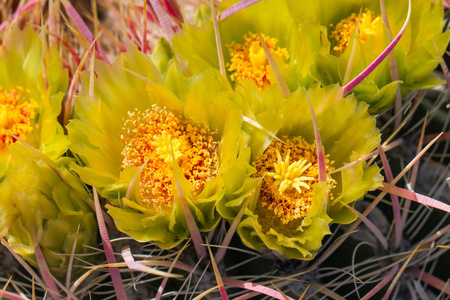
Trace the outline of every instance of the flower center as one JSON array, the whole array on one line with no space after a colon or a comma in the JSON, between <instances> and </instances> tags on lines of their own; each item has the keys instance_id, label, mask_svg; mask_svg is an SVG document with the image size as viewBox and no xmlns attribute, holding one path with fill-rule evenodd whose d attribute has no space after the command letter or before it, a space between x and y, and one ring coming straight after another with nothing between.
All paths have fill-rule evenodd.
<instances>
[{"instance_id":1,"label":"flower center","mask_svg":"<svg viewBox=\"0 0 450 300\"><path fill-rule=\"evenodd\" d=\"M311 187L318 182L318 166L315 145L308 144L302 137L291 138L281 137L286 143L284 144L278 141L273 141L266 150L254 163L257 170L256 176L264 176L259 199L261 206L272 213L280 220L282 224L286 224L294 220L304 218L307 214L313 200L313 191ZM326 169L327 173L333 170L332 164L329 160L329 155L326 155ZM333 188L336 183L328 174L327 179L329 190ZM331 192L328 192L329 198L333 198Z\"/></svg>"},{"instance_id":2,"label":"flower center","mask_svg":"<svg viewBox=\"0 0 450 300\"><path fill-rule=\"evenodd\" d=\"M172 150L173 148L174 157L177 163L183 154L181 151L181 143L179 139L173 139L171 134L169 134L165 131L162 131L160 136L155 136L152 144L156 149L156 153L164 162L168 163L172 163Z\"/></svg>"},{"instance_id":3,"label":"flower center","mask_svg":"<svg viewBox=\"0 0 450 300\"><path fill-rule=\"evenodd\" d=\"M266 176L272 177L276 180L273 183L274 187L277 187L280 194L282 194L287 190L291 190L294 188L299 192L297 193L302 193L301 187L308 189L311 187L304 182L306 181L316 180L314 177L300 176L311 167L312 163L307 163L307 159L301 159L290 164L290 148L288 150L285 160L283 161L279 152L276 148L277 162L278 163L274 163L275 172L266 172Z\"/></svg>"},{"instance_id":4,"label":"flower center","mask_svg":"<svg viewBox=\"0 0 450 300\"><path fill-rule=\"evenodd\" d=\"M32 121L35 116L35 110L38 106L34 99L24 100L26 94L30 93L28 90L24 91L23 87L18 86L14 87L10 87L8 91L4 90L0 87L0 154L6 151L8 145L16 142L16 139L7 132L9 132L22 139L25 139L28 134L33 130L33 126Z\"/></svg>"},{"instance_id":5,"label":"flower center","mask_svg":"<svg viewBox=\"0 0 450 300\"><path fill-rule=\"evenodd\" d=\"M228 70L233 73L230 77L232 81L237 81L245 79L252 79L261 88L270 85L270 69L264 49L261 45L258 35L249 32L249 33L244 36L244 43L240 44L233 42L227 46L231 57L231 63L227 63ZM274 38L270 38L263 34L260 34L267 45L272 55L280 57L283 61L289 59L289 54L285 48L276 47L278 40Z\"/></svg>"},{"instance_id":6,"label":"flower center","mask_svg":"<svg viewBox=\"0 0 450 300\"><path fill-rule=\"evenodd\" d=\"M342 20L337 24L332 32L330 37L336 39L337 45L333 49L341 54L345 51L347 47L350 40L351 35L355 32L359 18L359 26L358 37L359 41L363 44L369 36L374 34L378 29L377 29L380 24L381 18L372 11L367 9L359 16L353 12L348 18Z\"/></svg>"},{"instance_id":7,"label":"flower center","mask_svg":"<svg viewBox=\"0 0 450 300\"><path fill-rule=\"evenodd\" d=\"M120 137L124 146L122 153L123 159L122 168L131 166L138 167L148 161L141 174L141 181L140 194L142 199L148 207L157 210L167 207L172 207L173 201L173 187L172 150L176 161L185 177L192 185L194 194L201 192L207 181L211 179L217 174L218 166L217 150L218 144L207 129L196 125L189 121L182 120L172 113L155 105L143 113L137 110L128 113L128 117L124 125L124 134Z\"/></svg>"}]
</instances>

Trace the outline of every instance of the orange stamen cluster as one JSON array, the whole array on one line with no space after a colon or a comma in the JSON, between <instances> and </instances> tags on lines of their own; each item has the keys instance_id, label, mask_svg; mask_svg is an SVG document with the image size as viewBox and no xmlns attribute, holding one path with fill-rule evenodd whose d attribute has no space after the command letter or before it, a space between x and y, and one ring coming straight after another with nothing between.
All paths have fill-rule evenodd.
<instances>
[{"instance_id":1,"label":"orange stamen cluster","mask_svg":"<svg viewBox=\"0 0 450 300\"><path fill-rule=\"evenodd\" d=\"M27 90L25 91L21 86L14 87L10 87L8 91L4 90L0 87L0 153L4 153L9 145L16 142L15 138L8 133L11 133L21 139L25 139L28 134L33 130L33 126L32 122L35 116L35 110L38 106L34 99L24 100L24 97L31 92Z\"/></svg>"},{"instance_id":2,"label":"orange stamen cluster","mask_svg":"<svg viewBox=\"0 0 450 300\"><path fill-rule=\"evenodd\" d=\"M364 44L364 43L368 37L376 32L377 28L381 21L380 17L376 15L373 11L367 9L359 16L353 12L348 18L342 20L337 24L332 32L330 37L336 39L337 45L332 49L341 54L345 51L349 43L351 35L355 32L359 18L359 23L358 38L360 42Z\"/></svg>"},{"instance_id":3,"label":"orange stamen cluster","mask_svg":"<svg viewBox=\"0 0 450 300\"><path fill-rule=\"evenodd\" d=\"M227 63L228 70L233 73L230 77L232 81L239 81L245 79L252 79L261 88L270 85L271 81L270 74L270 68L264 49L261 45L258 35L249 32L249 33L245 35L243 44L240 44L233 42L227 46L231 57L231 63ZM270 38L263 34L261 34L262 37L269 49L272 56L277 56L284 60L290 58L286 48L276 47L278 40L274 38Z\"/></svg>"},{"instance_id":4,"label":"orange stamen cluster","mask_svg":"<svg viewBox=\"0 0 450 300\"><path fill-rule=\"evenodd\" d=\"M218 143L214 141L210 132L205 128L195 125L191 121L182 120L172 113L163 108L154 105L151 110L129 112L124 127L125 132L121 137L124 147L122 154L124 158L122 164L123 168L131 166L139 167L148 161L141 174L140 196L150 209L160 210L164 207L171 207L173 203L173 156L185 177L192 184L194 196L204 188L206 182L216 175L218 167L217 149Z\"/></svg>"},{"instance_id":5,"label":"orange stamen cluster","mask_svg":"<svg viewBox=\"0 0 450 300\"><path fill-rule=\"evenodd\" d=\"M274 213L280 220L284 224L297 219L304 218L307 214L313 200L313 191L312 186L318 182L318 168L316 150L315 145L308 144L302 137L291 138L283 137L285 144L275 140L271 143L267 149L254 163L257 170L256 177L264 176L263 182L259 199L262 207ZM337 183L327 174L328 194L329 198L333 200L333 196L330 191ZM329 160L329 155L325 156L327 168L326 169L327 173L333 170L332 164Z\"/></svg>"}]
</instances>

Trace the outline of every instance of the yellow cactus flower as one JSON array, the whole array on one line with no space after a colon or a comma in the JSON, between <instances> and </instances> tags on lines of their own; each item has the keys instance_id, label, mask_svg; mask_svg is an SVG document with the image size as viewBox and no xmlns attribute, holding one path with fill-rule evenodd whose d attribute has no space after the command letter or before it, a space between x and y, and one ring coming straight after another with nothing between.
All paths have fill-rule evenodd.
<instances>
[{"instance_id":1,"label":"yellow cactus flower","mask_svg":"<svg viewBox=\"0 0 450 300\"><path fill-rule=\"evenodd\" d=\"M271 84L271 79L270 75L271 71L267 58L258 36L255 34L250 32L244 36L244 42L240 44L233 42L227 46L231 58L231 62L227 63L228 71L232 72L229 78L233 81L238 81L246 79L252 80L261 88L265 87ZM267 45L272 55L277 57L283 61L288 59L289 55L286 48L276 47L278 40L274 38L270 38L263 34L262 33L262 38Z\"/></svg>"},{"instance_id":2,"label":"yellow cactus flower","mask_svg":"<svg viewBox=\"0 0 450 300\"><path fill-rule=\"evenodd\" d=\"M20 30L14 26L9 33L3 46L4 51L0 52L0 179L5 174L9 157L9 146L16 142L15 136L25 141L34 147L40 150L54 160L61 156L67 150L68 140L58 122L57 118L61 110L61 103L68 86L68 76L67 71L63 69L55 48L50 49L43 49L45 45L31 27ZM44 51L49 55L42 56ZM46 69L44 73L44 64Z\"/></svg>"},{"instance_id":3,"label":"yellow cactus flower","mask_svg":"<svg viewBox=\"0 0 450 300\"><path fill-rule=\"evenodd\" d=\"M189 77L185 77L168 44L162 39L152 55L157 69L150 58L133 47L121 55L113 66L97 63L94 95L88 95L85 91L77 97L74 111L75 117L68 125L71 150L82 158L84 165L71 164L73 168L85 182L96 187L100 193L109 203L106 207L119 230L139 241L154 241L159 247L170 248L182 242L189 234L188 222L195 222L200 231L208 231L215 227L221 219L216 209L216 203L229 189L225 183L224 176L234 176L238 173L236 165L243 165L244 158L236 160L240 156L249 156L248 149L245 155L239 153L246 145L246 138L241 129L242 119L241 112L233 100L232 92L218 71L212 70ZM186 219L181 201L187 201L194 220ZM153 82L145 82L138 76L142 76ZM125 68L139 75L131 75ZM254 185L249 184L246 190L250 190Z\"/></svg>"},{"instance_id":4,"label":"yellow cactus flower","mask_svg":"<svg viewBox=\"0 0 450 300\"><path fill-rule=\"evenodd\" d=\"M329 53L318 53L311 68L311 75L323 85L334 84L345 85L351 79L358 75L376 59L400 31L406 20L408 9L408 1L384 0L384 10L380 5L381 1L371 0L358 1L348 0L333 1L323 0L314 1L304 0L288 0L289 10L298 24L313 23L318 25L328 32L326 37L331 46ZM413 90L429 88L445 83L443 79L433 72L440 62L450 40L450 31L444 29L445 22L442 1L426 0L422 1L411 1L411 16L405 32L392 52L396 62L386 59L362 82L353 91L358 101L364 101L370 105L369 112L374 113L381 112L393 106L398 87L400 87L402 96ZM386 11L384 17L382 11Z\"/></svg>"},{"instance_id":5,"label":"yellow cactus flower","mask_svg":"<svg viewBox=\"0 0 450 300\"><path fill-rule=\"evenodd\" d=\"M248 105L249 112L264 129L256 128L248 124L244 124L244 130L250 134L251 139L249 144L252 151L251 163L254 169L247 176L261 183L258 191L238 200L231 200L226 196L218 202L217 209L222 216L231 221L237 217L240 210L245 209L237 230L244 244L253 249L260 250L267 248L277 251L286 257L305 260L313 259L321 247L323 236L330 234L329 223L350 223L356 219L356 215L346 207L364 196L367 191L372 190L381 185L382 179L379 168L375 165L365 168L365 161L337 172L333 171L358 159L373 150L380 142L380 135L375 125L375 120L367 112L368 105L363 102L357 102L353 96L343 97L341 87L334 85L323 87L314 85L307 91L317 119L323 145L326 177L325 182L319 182L318 160L311 114L305 89L301 88L284 99L276 86L260 91L257 87L248 84L238 88L242 102Z\"/></svg>"}]
</instances>

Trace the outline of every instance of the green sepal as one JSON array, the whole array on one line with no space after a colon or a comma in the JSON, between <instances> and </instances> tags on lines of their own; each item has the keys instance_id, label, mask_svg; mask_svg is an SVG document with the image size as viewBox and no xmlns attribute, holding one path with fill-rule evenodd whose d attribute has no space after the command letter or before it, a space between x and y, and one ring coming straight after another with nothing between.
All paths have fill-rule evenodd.
<instances>
[{"instance_id":1,"label":"green sepal","mask_svg":"<svg viewBox=\"0 0 450 300\"><path fill-rule=\"evenodd\" d=\"M377 86L373 81L364 80L351 91L354 93L356 99L366 99L366 103L370 105L368 109L369 113L374 114L377 112L387 109L392 106L392 102L395 97L397 89L401 85L402 81L394 81L390 83L385 85L379 90Z\"/></svg>"},{"instance_id":2,"label":"green sepal","mask_svg":"<svg viewBox=\"0 0 450 300\"><path fill-rule=\"evenodd\" d=\"M443 81L431 81L429 75L439 64L442 60L442 56L445 52L450 39L450 31L446 31L434 39L428 41L419 47L411 54L405 58L405 64L407 67L404 89L423 89L437 86L443 83Z\"/></svg>"},{"instance_id":3,"label":"green sepal","mask_svg":"<svg viewBox=\"0 0 450 300\"><path fill-rule=\"evenodd\" d=\"M263 153L261 152L272 142L272 137L268 134L270 133L274 136L282 126L281 118L283 114L283 111L279 109L281 104L285 101L280 89L276 86L273 86L261 91L259 89L253 82L245 81L236 90L241 96L238 100L245 116L259 124L261 126L257 127L253 123L245 122L243 126L244 131L251 136L249 144L252 154L252 160Z\"/></svg>"},{"instance_id":4,"label":"green sepal","mask_svg":"<svg viewBox=\"0 0 450 300\"><path fill-rule=\"evenodd\" d=\"M75 255L92 252L87 246L93 247L97 245L97 226L91 206L92 202L82 183L66 167L74 160L67 157L61 158L54 162L37 149L33 151L21 144L16 143L10 147L11 155L11 163L4 181L0 185L0 211L2 211L3 220L0 224L0 232L4 233L12 249L34 266L37 266L36 259L34 253L36 247L40 247L53 275L60 277L66 276L70 254L77 235L77 244Z\"/></svg>"},{"instance_id":5,"label":"green sepal","mask_svg":"<svg viewBox=\"0 0 450 300\"><path fill-rule=\"evenodd\" d=\"M183 92L187 85L189 79L184 76L181 67L176 58L169 42L165 39L161 38L153 51L152 56L152 61L157 68L164 82L165 87L167 87L177 95Z\"/></svg>"},{"instance_id":6,"label":"green sepal","mask_svg":"<svg viewBox=\"0 0 450 300\"><path fill-rule=\"evenodd\" d=\"M336 84L340 82L340 78L338 70L338 65L339 61L337 57L331 55L327 55L322 53L317 53L315 60L315 64L311 68L310 72L312 77L316 79L320 83L324 86L332 84Z\"/></svg>"},{"instance_id":7,"label":"green sepal","mask_svg":"<svg viewBox=\"0 0 450 300\"><path fill-rule=\"evenodd\" d=\"M380 173L380 169L376 164L364 169L365 163L361 162L354 167L342 170L341 174L342 190L341 195L334 200L331 205L328 214L333 219L333 223L344 224L348 224L357 219L357 215L352 211L343 205L343 203L353 205L356 200L362 199L367 191L372 191L381 186L382 186L383 178Z\"/></svg>"},{"instance_id":8,"label":"green sepal","mask_svg":"<svg viewBox=\"0 0 450 300\"><path fill-rule=\"evenodd\" d=\"M194 19L193 21L196 26L201 27L206 23L212 21L212 18L211 9L206 6L207 5L201 4L197 7L197 8L195 12Z\"/></svg>"},{"instance_id":9,"label":"green sepal","mask_svg":"<svg viewBox=\"0 0 450 300\"><path fill-rule=\"evenodd\" d=\"M217 202L217 209L221 216L227 219L234 219L237 215L247 198L251 196L255 196L257 192L257 187L260 183L260 179L250 177L255 173L255 169L249 165L251 151L249 147L245 147L239 154L238 158L233 163L229 170L223 173L223 177L224 183L227 188L226 192L223 198L219 199Z\"/></svg>"},{"instance_id":10,"label":"green sepal","mask_svg":"<svg viewBox=\"0 0 450 300\"><path fill-rule=\"evenodd\" d=\"M125 232L131 237L140 242L154 241L159 247L166 248L172 248L181 242L187 237L188 233L185 226L177 224L170 226L170 220L184 220L178 208L174 208L171 213L163 212L150 214L147 212L144 213L136 209L141 209L141 206L135 204L137 203L126 198L122 198L122 207L118 207L111 205L107 205L105 206L108 211L108 213L113 219L117 227L120 231ZM167 229L172 226L172 230Z\"/></svg>"},{"instance_id":11,"label":"green sepal","mask_svg":"<svg viewBox=\"0 0 450 300\"><path fill-rule=\"evenodd\" d=\"M151 59L155 66L158 70L160 74L164 77L167 71L168 64L171 59L174 58L174 54L169 42L165 39L164 38L160 38L152 53Z\"/></svg>"}]
</instances>

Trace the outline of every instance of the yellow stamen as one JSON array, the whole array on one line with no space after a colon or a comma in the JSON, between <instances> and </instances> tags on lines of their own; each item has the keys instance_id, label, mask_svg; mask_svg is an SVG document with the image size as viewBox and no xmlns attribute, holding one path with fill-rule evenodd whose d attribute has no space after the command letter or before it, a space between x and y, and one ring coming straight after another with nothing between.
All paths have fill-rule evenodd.
<instances>
[{"instance_id":1,"label":"yellow stamen","mask_svg":"<svg viewBox=\"0 0 450 300\"><path fill-rule=\"evenodd\" d=\"M8 91L4 90L0 86L0 153L4 153L9 145L17 141L17 140L8 133L9 132L22 139L25 139L28 134L33 130L33 126L32 122L35 116L35 110L38 106L36 102L32 99L24 100L25 96L30 93L28 90L24 91L23 87L17 86L15 87L10 87Z\"/></svg>"},{"instance_id":2,"label":"yellow stamen","mask_svg":"<svg viewBox=\"0 0 450 300\"><path fill-rule=\"evenodd\" d=\"M231 63L227 63L228 70L234 73L230 77L232 81L237 81L245 79L252 79L261 88L262 88L271 84L270 73L271 69L268 63L266 55L262 46L261 45L258 35L249 32L249 33L244 36L244 43L240 44L233 42L227 46L231 57ZM289 59L289 54L285 48L276 47L278 40L274 38L270 38L263 34L260 34L267 45L272 55L280 57L283 61Z\"/></svg>"},{"instance_id":3,"label":"yellow stamen","mask_svg":"<svg viewBox=\"0 0 450 300\"><path fill-rule=\"evenodd\" d=\"M353 13L347 18L342 20L336 25L334 30L331 33L330 37L336 39L337 45L332 49L342 54L347 47L350 40L351 35L355 32L357 25L358 19L359 17L359 25L358 40L363 44L371 34L372 35L377 31L381 21L380 16L376 16L374 12L366 8L365 12L360 15L360 18L357 14Z\"/></svg>"},{"instance_id":4,"label":"yellow stamen","mask_svg":"<svg viewBox=\"0 0 450 300\"><path fill-rule=\"evenodd\" d=\"M143 113L137 110L128 113L129 117L125 122L124 133L121 137L124 147L122 154L124 158L122 164L123 168L131 166L137 167L143 165L148 159L148 163L144 168L141 174L141 181L140 194L143 202L150 208L157 210L172 207L174 195L173 191L172 148L176 161L185 177L193 187L192 193L195 195L203 190L205 184L217 174L218 166L217 151L218 143L214 141L210 132L204 128L195 125L191 122L182 120L172 113L163 108L154 105L151 110L147 110Z\"/></svg>"},{"instance_id":5,"label":"yellow stamen","mask_svg":"<svg viewBox=\"0 0 450 300\"><path fill-rule=\"evenodd\" d=\"M300 219L306 216L313 200L313 192L311 187L318 182L318 169L315 145L310 144L300 137L293 138L281 137L286 143L284 144L278 141L273 141L266 150L254 163L257 170L256 176L264 176L259 199L261 207L269 211L273 214L280 220L282 224L286 224L294 220ZM333 200L333 196L330 191L336 183L330 176L326 176L329 189L328 194L329 198ZM326 169L327 173L334 170L327 154L326 159ZM264 216L269 219L273 219L273 217Z\"/></svg>"}]
</instances>

